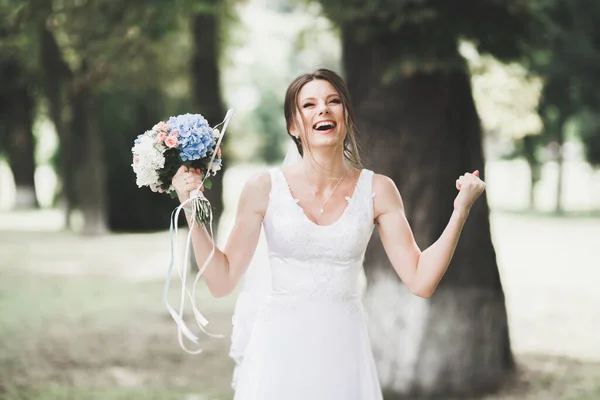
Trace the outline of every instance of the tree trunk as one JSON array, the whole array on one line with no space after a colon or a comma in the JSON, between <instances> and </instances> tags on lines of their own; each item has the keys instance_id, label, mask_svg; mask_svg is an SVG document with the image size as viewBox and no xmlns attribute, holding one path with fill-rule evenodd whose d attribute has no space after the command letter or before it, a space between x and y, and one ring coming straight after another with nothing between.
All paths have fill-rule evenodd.
<instances>
[{"instance_id":1,"label":"tree trunk","mask_svg":"<svg viewBox=\"0 0 600 400\"><path fill-rule=\"evenodd\" d=\"M82 233L89 235L99 235L104 234L108 231L106 209L106 177L102 143L97 117L97 108L94 95L87 87L78 97L80 108L81 122L84 128L80 133L84 136L81 148L78 150L83 152L81 159L81 172L78 176L78 190L84 222Z\"/></svg>"},{"instance_id":2,"label":"tree trunk","mask_svg":"<svg viewBox=\"0 0 600 400\"><path fill-rule=\"evenodd\" d=\"M558 153L557 156L557 170L556 193L555 214L560 215L564 214L563 199L562 192L563 194L563 184L564 148L564 144L562 140L562 133L561 135L561 139L557 148Z\"/></svg>"},{"instance_id":3,"label":"tree trunk","mask_svg":"<svg viewBox=\"0 0 600 400\"><path fill-rule=\"evenodd\" d=\"M14 60L1 60L2 88L2 103L0 107L4 109L2 114L5 119L5 127L7 131L6 152L15 183L16 189L15 209L30 209L39 207L35 189L35 142L33 134L33 117L34 101L29 91L28 80L20 64Z\"/></svg>"},{"instance_id":4,"label":"tree trunk","mask_svg":"<svg viewBox=\"0 0 600 400\"><path fill-rule=\"evenodd\" d=\"M530 183L528 201L528 209L533 212L536 208L536 204L535 191L536 185L540 178L541 174L541 168L540 163L537 159L536 154L536 146L535 139L532 135L528 135L522 138L523 144L524 155L530 169Z\"/></svg>"},{"instance_id":5,"label":"tree trunk","mask_svg":"<svg viewBox=\"0 0 600 400\"><path fill-rule=\"evenodd\" d=\"M528 197L528 209L533 212L536 208L535 193L535 186L537 181L535 180L534 173L534 169L537 167L529 163L530 173L530 183Z\"/></svg>"},{"instance_id":6,"label":"tree trunk","mask_svg":"<svg viewBox=\"0 0 600 400\"><path fill-rule=\"evenodd\" d=\"M103 163L105 168L107 190L106 203L109 228L111 232L144 232L168 229L171 212L179 203L166 194L154 193L147 187L137 188L136 179L131 166L132 160L131 148L137 135L153 126L163 116L171 114L164 104L164 95L158 88L132 88L121 85L117 87L108 88L95 95L94 103L98 105L95 116L98 120L98 128L102 134ZM181 225L185 224L185 219L180 218Z\"/></svg>"},{"instance_id":7,"label":"tree trunk","mask_svg":"<svg viewBox=\"0 0 600 400\"><path fill-rule=\"evenodd\" d=\"M35 209L39 207L36 194L35 183L35 147L33 134L32 117L33 100L29 94L26 86L21 86L18 90L13 98L12 109L12 116L14 124L11 128L9 143L9 163L15 181L16 189L16 195L15 208L20 209Z\"/></svg>"},{"instance_id":8,"label":"tree trunk","mask_svg":"<svg viewBox=\"0 0 600 400\"><path fill-rule=\"evenodd\" d=\"M564 212L562 193L563 191L563 175L564 153L565 125L568 113L560 113L555 120L547 121L546 129L550 129L556 139L549 144L550 157L556 161L557 165L557 177L555 189L556 199L554 213L561 216Z\"/></svg>"},{"instance_id":9,"label":"tree trunk","mask_svg":"<svg viewBox=\"0 0 600 400\"><path fill-rule=\"evenodd\" d=\"M194 52L191 63L191 69L193 101L197 112L203 115L212 127L221 122L225 116L225 112L221 95L219 65L219 32L220 28L218 11L216 6L218 2L213 0L213 11L204 13L197 13L192 18L192 32L194 47ZM215 238L217 233L218 223L223 210L223 178L227 164L228 157L225 153L223 168L216 176L210 178L213 185L207 197L210 199L213 209L215 225ZM221 147L225 146L227 135L223 139Z\"/></svg>"},{"instance_id":10,"label":"tree trunk","mask_svg":"<svg viewBox=\"0 0 600 400\"><path fill-rule=\"evenodd\" d=\"M71 108L74 102L71 98L71 96L67 96L66 102L61 101L60 108L59 125L54 124L57 128L61 126L60 131L58 131L59 141L59 162L58 169L60 180L60 187L59 200L64 213L65 225L66 229L72 229L71 218L73 212L77 207L77 191L75 175L76 175L76 152L78 147L74 140L73 129L73 122L75 111Z\"/></svg>"},{"instance_id":11,"label":"tree trunk","mask_svg":"<svg viewBox=\"0 0 600 400\"><path fill-rule=\"evenodd\" d=\"M399 399L408 396L463 396L496 390L515 367L510 347L505 301L490 233L487 199L484 194L472 209L448 271L431 299L421 299L411 294L403 285L392 268L379 240L373 240L368 249L365 262L368 284L364 303L371 314L370 328L373 349L386 399ZM449 221L456 195L455 180L463 173L477 169L484 175L480 123L471 93L470 81L465 69L441 70L398 75L398 79L382 82L400 55L404 38L389 33L372 41L357 42L347 28L343 32L343 64L355 107L368 167L393 179L402 194L407 217L420 248L424 250L438 238Z\"/></svg>"},{"instance_id":12,"label":"tree trunk","mask_svg":"<svg viewBox=\"0 0 600 400\"><path fill-rule=\"evenodd\" d=\"M70 218L76 202L76 194L75 181L73 177L75 169L73 158L73 144L71 138L71 122L72 118L71 101L66 93L69 80L72 78L72 73L62 58L59 47L52 33L47 27L43 19L39 27L40 49L40 58L43 75L43 87L45 96L48 101L49 116L54 124L60 143L59 150L58 167L61 185L59 197L64 213L65 228L71 229L71 222Z\"/></svg>"}]
</instances>

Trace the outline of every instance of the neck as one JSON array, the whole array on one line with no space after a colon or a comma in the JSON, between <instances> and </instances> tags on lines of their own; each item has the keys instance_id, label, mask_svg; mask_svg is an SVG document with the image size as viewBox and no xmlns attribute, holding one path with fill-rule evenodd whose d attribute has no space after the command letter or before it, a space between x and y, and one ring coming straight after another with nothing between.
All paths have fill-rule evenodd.
<instances>
[{"instance_id":1,"label":"neck","mask_svg":"<svg viewBox=\"0 0 600 400\"><path fill-rule=\"evenodd\" d=\"M330 186L336 180L343 176L349 169L344 160L343 149L340 145L334 148L315 149L305 152L302 162L302 166L310 180L316 187Z\"/></svg>"}]
</instances>

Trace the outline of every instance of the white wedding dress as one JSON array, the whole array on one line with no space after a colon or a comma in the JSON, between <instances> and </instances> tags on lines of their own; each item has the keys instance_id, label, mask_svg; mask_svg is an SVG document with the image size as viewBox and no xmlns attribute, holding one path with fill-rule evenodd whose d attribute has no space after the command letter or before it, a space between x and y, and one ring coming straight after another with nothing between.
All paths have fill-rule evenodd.
<instances>
[{"instance_id":1,"label":"white wedding dress","mask_svg":"<svg viewBox=\"0 0 600 400\"><path fill-rule=\"evenodd\" d=\"M341 217L331 225L321 226L310 221L292 195L282 170L278 168L271 170L271 189L269 202L263 223L270 259L271 287L270 292L259 309L245 348L243 359L234 375L235 400L381 400L382 395L367 333L366 315L361 302L359 280L365 250L374 229L372 181L374 172L362 169L352 197L347 197L348 205Z\"/></svg>"}]
</instances>

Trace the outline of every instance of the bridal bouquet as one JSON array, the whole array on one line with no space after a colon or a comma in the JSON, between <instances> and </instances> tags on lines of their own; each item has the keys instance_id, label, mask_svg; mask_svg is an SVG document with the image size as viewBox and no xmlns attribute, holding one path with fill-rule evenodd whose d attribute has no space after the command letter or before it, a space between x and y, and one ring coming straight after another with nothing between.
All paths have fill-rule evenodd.
<instances>
[{"instance_id":1,"label":"bridal bouquet","mask_svg":"<svg viewBox=\"0 0 600 400\"><path fill-rule=\"evenodd\" d=\"M132 149L133 157L133 169L136 175L136 182L139 187L148 186L151 190L170 194L174 199L177 195L170 181L182 164L189 168L200 169L204 179L203 188L210 189L211 183L207 179L210 175L214 176L220 170L222 165L220 145L222 135L217 128L211 128L205 118L201 114L187 114L170 117L166 122L160 121L151 129L141 134L136 138ZM207 202L192 202L197 223L206 223L208 218ZM191 197L198 196L200 188ZM229 114L223 122L228 121Z\"/></svg>"},{"instance_id":2,"label":"bridal bouquet","mask_svg":"<svg viewBox=\"0 0 600 400\"><path fill-rule=\"evenodd\" d=\"M193 228L205 224L213 237L212 222L213 216L210 203L202 194L202 188L210 189L210 182L207 178L214 175L221 169L222 163L220 145L233 111L229 109L223 122L211 128L205 118L199 114L186 114L170 117L166 122L162 121L136 138L132 149L133 157L132 167L136 175L136 182L139 187L147 186L155 192L169 193L173 197L178 197L171 182L173 177L181 166L200 170L203 177L201 185L190 193L190 198L182 202L172 213L170 228L171 258L164 290L164 299L167 309L177 324L179 343L184 350L191 354L199 354L202 350L188 350L183 343L183 336L198 345L199 339L184 322L184 308L186 293L192 305L192 310L198 327L209 336L218 337L223 336L210 334L205 330L208 320L200 313L195 304L197 283L215 253L214 240L212 249L193 281L191 294L186 285L191 249L191 239ZM192 203L191 213L195 224L191 224L183 257L177 257L178 241L177 223L180 213L188 203ZM169 290L173 266L177 266L182 284L179 311L175 310L169 303ZM179 265L182 261L184 265L182 270ZM223 124L221 132L217 128Z\"/></svg>"}]
</instances>

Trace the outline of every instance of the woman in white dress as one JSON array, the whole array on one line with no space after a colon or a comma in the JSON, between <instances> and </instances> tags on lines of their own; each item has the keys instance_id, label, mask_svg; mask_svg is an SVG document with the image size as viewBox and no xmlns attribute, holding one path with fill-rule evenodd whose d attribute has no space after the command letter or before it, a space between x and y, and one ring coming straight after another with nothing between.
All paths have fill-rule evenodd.
<instances>
[{"instance_id":1,"label":"woman in white dress","mask_svg":"<svg viewBox=\"0 0 600 400\"><path fill-rule=\"evenodd\" d=\"M477 171L463 174L456 182L458 193L447 227L436 242L423 251L418 248L404 213L401 196L392 180L362 167L355 139L354 116L347 88L342 79L332 71L323 69L298 77L288 88L284 107L288 131L300 155L297 162L257 174L247 182L241 194L235 223L224 249L218 250L203 275L211 293L216 297L230 294L242 278L253 256L263 226L265 231L270 261L270 288L250 327L245 327L248 337L239 357L234 382L236 400L382 400L381 391L367 333L366 316L360 298L359 277L365 250L375 226L392 265L406 286L417 296L430 297L448 267L470 208L486 187ZM202 181L197 172L182 167L172 182L183 202ZM195 229L192 242L199 264L203 263L214 245L206 229Z\"/></svg>"}]
</instances>

